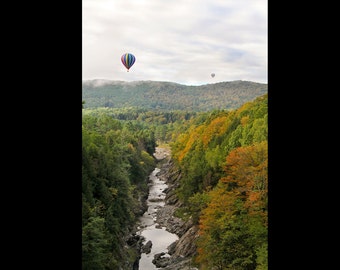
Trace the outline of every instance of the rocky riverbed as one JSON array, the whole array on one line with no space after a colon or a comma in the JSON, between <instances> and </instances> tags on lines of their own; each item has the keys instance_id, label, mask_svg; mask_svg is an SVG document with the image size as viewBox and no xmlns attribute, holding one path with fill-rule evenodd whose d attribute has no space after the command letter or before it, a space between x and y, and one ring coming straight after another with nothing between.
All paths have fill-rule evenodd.
<instances>
[{"instance_id":1,"label":"rocky riverbed","mask_svg":"<svg viewBox=\"0 0 340 270\"><path fill-rule=\"evenodd\" d=\"M152 262L156 267L155 269L172 270L194 270L198 268L192 267L192 258L195 254L196 250L194 243L195 238L198 236L198 229L196 225L195 227L190 219L184 221L174 215L177 208L182 206L175 193L175 188L178 187L178 183L180 178L180 172L176 170L171 159L171 154L170 149L158 147L154 155L158 162L158 169L156 175L159 179L165 183L167 187L162 192L164 193L163 204L159 206L155 212L154 222L159 229L164 228L170 233L177 235L177 239L167 247L167 252L161 252L154 255ZM143 256L151 251L153 245L158 244L151 241L147 241L141 236L140 251ZM135 268L142 270L148 270L141 268Z\"/></svg>"}]
</instances>

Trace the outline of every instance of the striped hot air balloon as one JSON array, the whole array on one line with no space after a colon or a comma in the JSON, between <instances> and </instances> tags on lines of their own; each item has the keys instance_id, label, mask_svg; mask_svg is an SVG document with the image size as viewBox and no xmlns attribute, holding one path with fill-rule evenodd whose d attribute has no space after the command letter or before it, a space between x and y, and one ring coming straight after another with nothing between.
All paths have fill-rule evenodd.
<instances>
[{"instance_id":1,"label":"striped hot air balloon","mask_svg":"<svg viewBox=\"0 0 340 270\"><path fill-rule=\"evenodd\" d=\"M134 55L130 53L126 53L121 56L121 60L123 64L127 69L128 72L129 70L133 64L134 64L136 59Z\"/></svg>"}]
</instances>

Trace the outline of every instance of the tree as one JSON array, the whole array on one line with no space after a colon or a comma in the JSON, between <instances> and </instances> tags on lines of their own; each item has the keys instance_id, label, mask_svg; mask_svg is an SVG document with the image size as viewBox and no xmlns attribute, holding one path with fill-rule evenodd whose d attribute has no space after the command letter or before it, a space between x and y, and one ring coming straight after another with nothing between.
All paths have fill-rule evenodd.
<instances>
[{"instance_id":1,"label":"tree","mask_svg":"<svg viewBox=\"0 0 340 270\"><path fill-rule=\"evenodd\" d=\"M105 267L109 260L110 254L109 246L110 247L108 240L109 236L105 229L104 222L104 218L96 217L91 217L88 223L83 227L82 232L82 270L105 270Z\"/></svg>"},{"instance_id":2,"label":"tree","mask_svg":"<svg viewBox=\"0 0 340 270\"><path fill-rule=\"evenodd\" d=\"M258 270L266 266L267 257L267 228L268 224L267 219L267 187L268 183L267 170L268 157L267 148L267 141L262 142L249 146L237 148L230 152L226 159L225 170L225 176L220 179L216 187L208 193L209 197L209 202L206 208L202 210L202 214L199 221L199 229L200 236L197 241L198 253L197 262L201 264L204 269L233 269L252 270L256 268L258 263Z\"/></svg>"}]
</instances>

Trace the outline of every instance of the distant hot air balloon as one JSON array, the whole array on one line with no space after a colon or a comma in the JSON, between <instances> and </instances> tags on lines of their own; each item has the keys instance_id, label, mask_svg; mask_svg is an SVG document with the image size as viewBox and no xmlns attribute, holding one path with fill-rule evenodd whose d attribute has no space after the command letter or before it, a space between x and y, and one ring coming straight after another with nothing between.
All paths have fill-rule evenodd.
<instances>
[{"instance_id":1,"label":"distant hot air balloon","mask_svg":"<svg viewBox=\"0 0 340 270\"><path fill-rule=\"evenodd\" d=\"M215 77L215 73L212 73L211 76L213 79Z\"/></svg>"},{"instance_id":2,"label":"distant hot air balloon","mask_svg":"<svg viewBox=\"0 0 340 270\"><path fill-rule=\"evenodd\" d=\"M126 53L121 56L121 60L123 64L127 69L128 72L129 70L133 64L134 64L136 59L134 55L130 53Z\"/></svg>"}]
</instances>

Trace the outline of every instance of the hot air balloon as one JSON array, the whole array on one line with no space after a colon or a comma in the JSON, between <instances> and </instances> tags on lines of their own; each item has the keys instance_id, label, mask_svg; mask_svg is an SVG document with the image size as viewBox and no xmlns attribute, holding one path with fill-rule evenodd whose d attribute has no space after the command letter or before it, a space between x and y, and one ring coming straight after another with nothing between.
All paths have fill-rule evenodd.
<instances>
[{"instance_id":1,"label":"hot air balloon","mask_svg":"<svg viewBox=\"0 0 340 270\"><path fill-rule=\"evenodd\" d=\"M121 56L121 60L123 64L127 69L128 72L129 70L133 64L134 64L136 59L134 55L130 53L126 53Z\"/></svg>"},{"instance_id":2,"label":"hot air balloon","mask_svg":"<svg viewBox=\"0 0 340 270\"><path fill-rule=\"evenodd\" d=\"M215 77L215 73L212 73L211 76L213 79Z\"/></svg>"}]
</instances>

